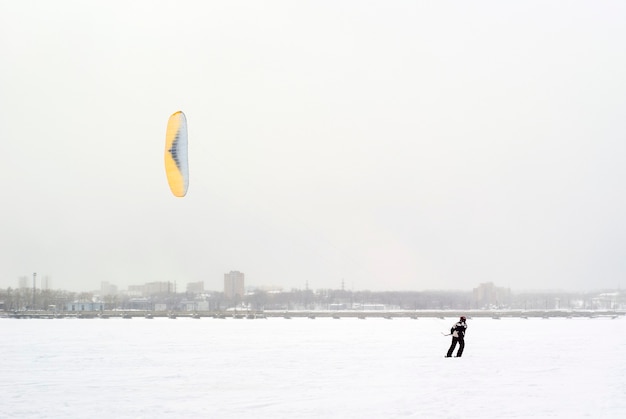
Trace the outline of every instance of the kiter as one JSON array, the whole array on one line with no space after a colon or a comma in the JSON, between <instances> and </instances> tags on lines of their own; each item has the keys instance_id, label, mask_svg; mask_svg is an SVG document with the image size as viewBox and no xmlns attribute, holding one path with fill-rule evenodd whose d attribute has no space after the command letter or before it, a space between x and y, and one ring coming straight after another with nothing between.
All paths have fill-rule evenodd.
<instances>
[{"instance_id":1,"label":"kiter","mask_svg":"<svg viewBox=\"0 0 626 419\"><path fill-rule=\"evenodd\" d=\"M457 344L459 344L459 348L457 352L456 357L461 357L465 346L464 339L465 333L467 329L466 318L465 316L461 316L458 322L453 325L450 331L452 336L452 340L451 345L447 353L446 357L452 357L453 352Z\"/></svg>"}]
</instances>

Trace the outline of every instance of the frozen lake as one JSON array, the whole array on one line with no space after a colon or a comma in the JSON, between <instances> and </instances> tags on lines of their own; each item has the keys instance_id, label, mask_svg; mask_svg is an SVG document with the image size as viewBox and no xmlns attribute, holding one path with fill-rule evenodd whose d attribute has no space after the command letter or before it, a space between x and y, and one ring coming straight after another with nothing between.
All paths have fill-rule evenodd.
<instances>
[{"instance_id":1,"label":"frozen lake","mask_svg":"<svg viewBox=\"0 0 626 419\"><path fill-rule=\"evenodd\" d=\"M183 417L234 418L626 418L626 318L537 319L469 319L464 358L443 358L451 339L443 336L457 318L377 319L272 318L264 320L206 319L88 319L21 320L0 318L0 418L179 418Z\"/></svg>"}]
</instances>

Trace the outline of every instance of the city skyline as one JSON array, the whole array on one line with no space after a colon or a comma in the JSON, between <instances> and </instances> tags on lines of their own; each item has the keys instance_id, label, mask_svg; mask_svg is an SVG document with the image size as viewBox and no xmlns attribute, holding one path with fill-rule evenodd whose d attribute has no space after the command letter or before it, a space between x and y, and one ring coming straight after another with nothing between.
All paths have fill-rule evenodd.
<instances>
[{"instance_id":1,"label":"city skyline","mask_svg":"<svg viewBox=\"0 0 626 419\"><path fill-rule=\"evenodd\" d=\"M359 289L352 287L347 287L344 280L332 287L319 287L311 286L307 281L302 287L294 286L285 287L279 284L259 283L246 283L245 278L245 273L232 270L222 274L220 285L213 288L207 281L201 281L182 283L175 281L150 281L133 283L124 288L111 281L102 281L99 287L91 289L74 289L59 287L44 287L37 285L34 289L41 290L60 290L79 293L94 293L98 295L135 293L139 293L146 287L156 288L158 293L171 293L175 294L179 292L207 293L218 292L224 293L229 298L233 298L236 293L241 297L249 292L262 291L271 291L288 292L293 290L302 291L322 291L326 290L356 292L457 292L473 292L476 299L484 298L485 295L498 295L514 293L581 293L622 292L621 287L591 288L586 289L548 288L512 288L503 282L497 282L489 281L477 283L468 288L446 289L431 288L415 289ZM20 276L15 287L4 287L4 289L33 289L33 277ZM52 283L50 276L45 276L46 284ZM484 297L477 297L477 292Z\"/></svg>"},{"instance_id":2,"label":"city skyline","mask_svg":"<svg viewBox=\"0 0 626 419\"><path fill-rule=\"evenodd\" d=\"M516 292L492 283L484 283L469 291L418 291L380 292L333 289L312 290L308 289L276 290L251 289L241 293L228 294L233 285L225 281L225 290L221 291L198 289L179 292L171 283L149 283L110 294L105 292L105 283L101 292L83 292L77 293L60 290L34 290L30 288L11 290L0 289L0 312L8 312L20 318L32 314L49 318L50 313L63 312L75 313L90 312L116 312L130 310L141 316L148 312L196 312L251 311L255 312L276 311L346 311L348 317L353 317L355 312L376 312L380 315L390 311L400 310L406 312L420 310L428 316L442 316L445 311L455 310L470 311L480 316L488 315L495 310L501 310L509 315L523 316L527 313L536 316L546 316L548 312L558 316L589 316L598 310L612 317L623 314L623 310L626 306L626 293L612 291L583 293L556 291L534 292Z\"/></svg>"}]
</instances>

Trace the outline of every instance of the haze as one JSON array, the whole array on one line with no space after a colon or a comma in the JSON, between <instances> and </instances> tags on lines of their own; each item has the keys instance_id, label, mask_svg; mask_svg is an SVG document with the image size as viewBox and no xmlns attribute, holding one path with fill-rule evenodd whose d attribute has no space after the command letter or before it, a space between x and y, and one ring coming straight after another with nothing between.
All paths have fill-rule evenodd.
<instances>
[{"instance_id":1,"label":"haze","mask_svg":"<svg viewBox=\"0 0 626 419\"><path fill-rule=\"evenodd\" d=\"M192 1L20 2L0 0L0 136L3 150L0 237L0 287L16 287L19 276L50 276L54 288L90 291L106 280L121 287L153 281L205 282L207 289L221 289L224 272L244 271L247 285L275 285L287 288L340 288L382 290L467 289L486 281L517 289L592 289L620 287L626 270L624 184L626 153L626 3L618 1L431 2L423 1L264 1L212 2ZM186 198L173 198L164 176L163 154L167 117L179 109L186 113L189 126L190 187Z\"/></svg>"}]
</instances>

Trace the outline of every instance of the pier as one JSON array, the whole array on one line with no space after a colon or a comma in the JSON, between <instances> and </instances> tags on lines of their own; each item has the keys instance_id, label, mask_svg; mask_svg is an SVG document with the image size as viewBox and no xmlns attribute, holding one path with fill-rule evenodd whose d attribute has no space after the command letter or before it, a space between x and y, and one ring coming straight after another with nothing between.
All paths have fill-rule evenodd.
<instances>
[{"instance_id":1,"label":"pier","mask_svg":"<svg viewBox=\"0 0 626 419\"><path fill-rule=\"evenodd\" d=\"M489 318L497 320L508 318L539 318L543 319L558 318L595 318L599 317L618 318L625 315L626 311L592 310L467 310L427 310L369 311L347 310L340 311L326 310L307 311L303 310L293 311L277 310L238 312L232 311L197 311L193 312L179 311L152 311L130 310L128 311L86 311L64 312L36 311L17 311L0 313L0 317L20 319L100 319L121 318L125 319L142 318L151 319L155 318L226 319L248 319L289 318L331 318L339 320L346 318L356 318L360 319L379 318L391 320L398 318L408 318L413 319L428 318L453 319L464 314L468 319L479 318Z\"/></svg>"}]
</instances>

